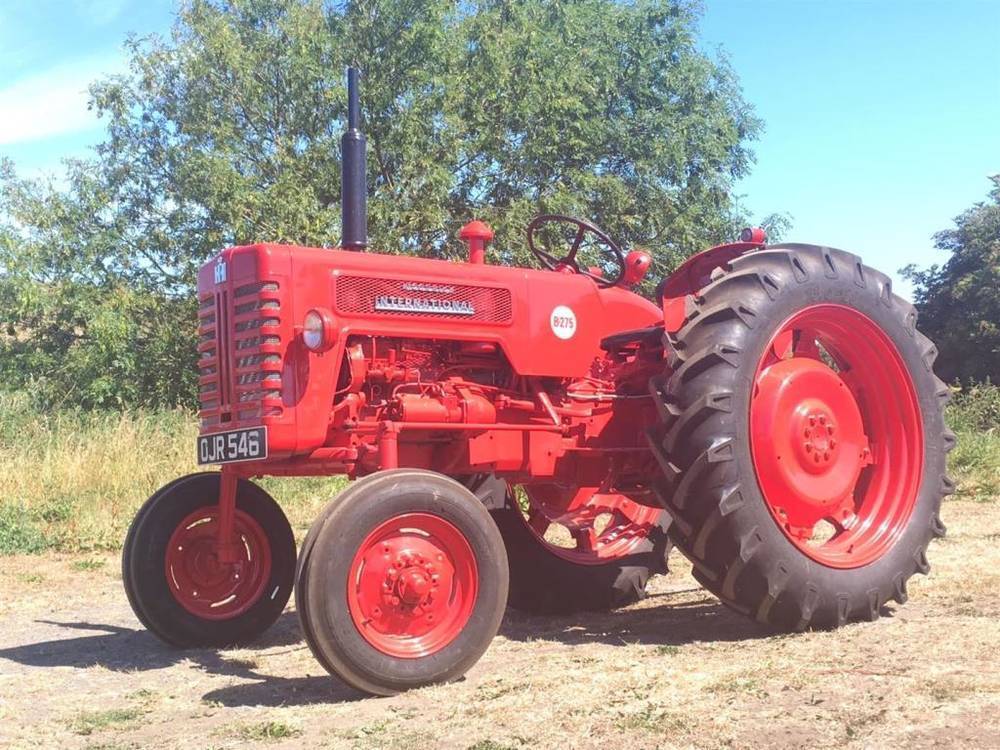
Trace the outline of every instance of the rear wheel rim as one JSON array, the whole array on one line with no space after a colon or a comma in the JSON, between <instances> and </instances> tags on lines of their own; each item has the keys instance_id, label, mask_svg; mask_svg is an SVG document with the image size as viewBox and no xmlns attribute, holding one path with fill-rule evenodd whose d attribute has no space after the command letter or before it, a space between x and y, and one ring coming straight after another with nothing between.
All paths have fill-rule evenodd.
<instances>
[{"instance_id":1,"label":"rear wheel rim","mask_svg":"<svg viewBox=\"0 0 1000 750\"><path fill-rule=\"evenodd\" d=\"M430 513L415 512L400 515L384 521L370 533L360 545L349 569L347 590L348 610L358 631L368 644L384 654L399 658L420 658L440 651L455 640L468 622L476 603L478 588L478 565L472 547L465 536L455 525L441 517Z\"/></svg>"},{"instance_id":2,"label":"rear wheel rim","mask_svg":"<svg viewBox=\"0 0 1000 750\"><path fill-rule=\"evenodd\" d=\"M522 487L528 502L527 514L521 514L532 533L551 553L570 562L583 565L601 565L626 557L646 548L650 536L660 525L663 511L637 502L626 495L613 493L600 493L596 487L566 488L553 484L536 484ZM568 535L566 546L554 543L547 537L553 525L564 527Z\"/></svg>"},{"instance_id":3,"label":"rear wheel rim","mask_svg":"<svg viewBox=\"0 0 1000 750\"><path fill-rule=\"evenodd\" d=\"M771 339L758 365L750 409L751 450L758 483L768 508L780 529L802 553L831 568L856 568L877 561L894 545L907 526L915 505L922 473L924 443L920 410L911 376L895 345L877 323L853 308L832 304L808 306L785 321Z\"/></svg>"},{"instance_id":4,"label":"rear wheel rim","mask_svg":"<svg viewBox=\"0 0 1000 750\"><path fill-rule=\"evenodd\" d=\"M272 563L269 539L260 524L250 515L237 509L234 516L234 530L237 542L237 562L229 564L218 562L218 509L208 505L186 516L171 535L165 557L165 568L168 587L175 599L185 610L201 619L214 621L232 619L245 613L262 598L270 578Z\"/></svg>"}]
</instances>

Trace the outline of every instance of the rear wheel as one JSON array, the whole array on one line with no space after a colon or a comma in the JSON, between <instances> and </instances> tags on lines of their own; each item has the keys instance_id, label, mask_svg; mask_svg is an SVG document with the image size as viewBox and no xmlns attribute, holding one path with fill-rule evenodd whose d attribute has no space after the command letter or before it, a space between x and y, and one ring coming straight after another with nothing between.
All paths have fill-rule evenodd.
<instances>
[{"instance_id":1,"label":"rear wheel","mask_svg":"<svg viewBox=\"0 0 1000 750\"><path fill-rule=\"evenodd\" d=\"M507 558L497 528L474 495L455 481L431 472L404 469L378 473L364 478L333 500L311 529L299 568L297 602L304 633L314 654L327 669L358 690L383 695L458 678L479 659L495 635L504 612L508 586Z\"/></svg>"},{"instance_id":2,"label":"rear wheel","mask_svg":"<svg viewBox=\"0 0 1000 750\"><path fill-rule=\"evenodd\" d=\"M249 643L276 621L291 593L295 562L294 537L282 510L268 494L245 479L238 482L234 528L239 541L239 559L234 563L221 563L217 557L217 527L220 474L203 472L176 480L155 493L137 513L123 547L123 580L129 601L139 620L163 641L179 647L223 646Z\"/></svg>"},{"instance_id":3,"label":"rear wheel","mask_svg":"<svg viewBox=\"0 0 1000 750\"><path fill-rule=\"evenodd\" d=\"M931 539L945 532L937 514L943 496L953 490L945 471L945 455L955 440L944 424L942 411L949 389L932 374L935 347L917 331L914 307L892 294L889 279L842 251L803 245L785 245L741 256L689 301L689 314L681 330L668 336L671 372L651 384L661 409L662 423L649 436L663 472L656 484L657 493L674 518L671 536L693 563L696 578L728 604L762 622L784 629L836 626L852 620L876 618L887 600L906 601L906 580L929 569L925 552Z\"/></svg>"},{"instance_id":4,"label":"rear wheel","mask_svg":"<svg viewBox=\"0 0 1000 750\"><path fill-rule=\"evenodd\" d=\"M490 511L504 540L510 565L510 606L532 614L562 614L587 610L605 610L628 605L644 597L646 585L651 575L666 572L670 544L667 532L669 517L665 511L641 504L625 495L601 493L595 488L566 488L559 485L539 483L509 489L504 481L491 476L477 484L477 495L485 492L507 498L504 507Z\"/></svg>"}]
</instances>

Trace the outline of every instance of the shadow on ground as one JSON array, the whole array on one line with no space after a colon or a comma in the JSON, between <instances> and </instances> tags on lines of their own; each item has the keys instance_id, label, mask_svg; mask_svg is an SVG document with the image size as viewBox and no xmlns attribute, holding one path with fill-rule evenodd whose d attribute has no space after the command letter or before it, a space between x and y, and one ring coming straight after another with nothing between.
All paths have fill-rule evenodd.
<instances>
[{"instance_id":1,"label":"shadow on ground","mask_svg":"<svg viewBox=\"0 0 1000 750\"><path fill-rule=\"evenodd\" d=\"M213 649L177 649L166 645L146 631L91 622L61 622L41 620L37 622L71 630L89 631L87 635L42 641L0 650L0 658L31 667L68 667L82 669L97 666L119 672L138 672L168 668L187 662L210 673L247 681L205 693L202 699L228 706L272 706L353 701L366 697L325 674L316 666L321 675L291 678L262 674L251 661ZM533 616L509 610L499 635L515 641L551 641L572 645L599 643L614 645L682 645L693 642L738 641L768 637L772 633L709 597L695 601L673 601L685 592L653 594L642 608L606 613L591 612L559 617ZM262 649L286 646L304 649L296 615L288 611L253 647Z\"/></svg>"},{"instance_id":2,"label":"shadow on ground","mask_svg":"<svg viewBox=\"0 0 1000 750\"><path fill-rule=\"evenodd\" d=\"M528 615L509 609L500 632L506 638L519 641L553 641L570 645L601 643L612 645L683 645L695 642L727 642L751 640L774 636L773 631L733 611L708 595L695 601L680 601L681 595L704 591L698 587L681 591L651 594L643 607L624 611L579 613L574 615L545 617Z\"/></svg>"}]
</instances>

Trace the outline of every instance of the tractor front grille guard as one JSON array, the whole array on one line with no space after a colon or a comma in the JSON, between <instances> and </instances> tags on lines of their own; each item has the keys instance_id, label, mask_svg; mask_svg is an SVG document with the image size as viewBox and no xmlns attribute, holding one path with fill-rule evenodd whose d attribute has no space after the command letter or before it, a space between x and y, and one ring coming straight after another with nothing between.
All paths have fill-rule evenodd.
<instances>
[{"instance_id":1,"label":"tractor front grille guard","mask_svg":"<svg viewBox=\"0 0 1000 750\"><path fill-rule=\"evenodd\" d=\"M266 416L280 416L283 411L281 392L281 371L282 367L280 330L281 301L279 284L273 281L261 281L239 286L232 290L224 286L209 294L201 295L199 302L199 389L201 425L203 429L248 421L257 421Z\"/></svg>"}]
</instances>

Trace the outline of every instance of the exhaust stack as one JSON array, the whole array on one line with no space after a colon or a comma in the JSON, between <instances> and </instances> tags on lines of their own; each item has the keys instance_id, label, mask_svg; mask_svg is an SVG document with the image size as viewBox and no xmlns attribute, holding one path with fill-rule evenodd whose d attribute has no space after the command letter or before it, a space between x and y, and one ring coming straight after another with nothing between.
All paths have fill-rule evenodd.
<instances>
[{"instance_id":1,"label":"exhaust stack","mask_svg":"<svg viewBox=\"0 0 1000 750\"><path fill-rule=\"evenodd\" d=\"M348 77L348 128L342 136L342 232L341 245L345 250L364 251L368 244L367 227L366 139L360 128L359 71L354 66L347 69Z\"/></svg>"}]
</instances>

